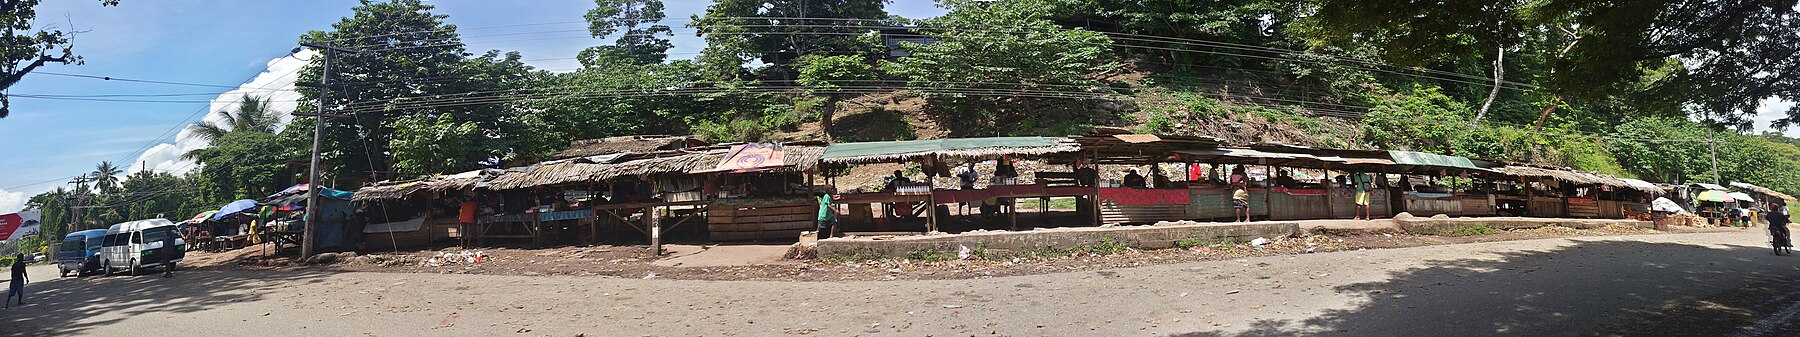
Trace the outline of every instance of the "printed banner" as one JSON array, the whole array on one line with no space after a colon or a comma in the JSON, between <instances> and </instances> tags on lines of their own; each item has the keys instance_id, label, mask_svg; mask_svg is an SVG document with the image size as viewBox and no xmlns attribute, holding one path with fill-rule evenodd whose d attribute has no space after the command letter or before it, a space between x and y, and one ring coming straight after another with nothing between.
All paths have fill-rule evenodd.
<instances>
[{"instance_id":1,"label":"printed banner","mask_svg":"<svg viewBox=\"0 0 1800 337\"><path fill-rule=\"evenodd\" d=\"M733 146L731 150L712 171L744 172L776 168L784 166L784 152L780 144L768 143L751 143Z\"/></svg>"},{"instance_id":2,"label":"printed banner","mask_svg":"<svg viewBox=\"0 0 1800 337\"><path fill-rule=\"evenodd\" d=\"M11 240L17 238L22 238L39 235L40 230L41 210L30 210L19 213L0 215L0 241Z\"/></svg>"}]
</instances>

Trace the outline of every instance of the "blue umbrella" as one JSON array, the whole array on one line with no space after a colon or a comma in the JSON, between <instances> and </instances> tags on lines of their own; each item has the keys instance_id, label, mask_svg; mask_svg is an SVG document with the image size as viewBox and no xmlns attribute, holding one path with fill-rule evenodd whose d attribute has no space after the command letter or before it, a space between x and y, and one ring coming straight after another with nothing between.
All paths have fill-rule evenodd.
<instances>
[{"instance_id":1,"label":"blue umbrella","mask_svg":"<svg viewBox=\"0 0 1800 337\"><path fill-rule=\"evenodd\" d=\"M255 209L257 205L255 200L245 199L232 202L223 207L216 213L212 216L212 220L218 220L243 212Z\"/></svg>"}]
</instances>

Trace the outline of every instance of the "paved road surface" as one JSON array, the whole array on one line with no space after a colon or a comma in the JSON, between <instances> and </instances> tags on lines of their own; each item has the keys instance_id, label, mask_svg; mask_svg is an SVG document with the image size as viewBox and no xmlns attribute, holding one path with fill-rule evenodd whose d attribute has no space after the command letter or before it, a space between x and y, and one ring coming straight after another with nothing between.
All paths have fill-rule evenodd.
<instances>
[{"instance_id":1,"label":"paved road surface","mask_svg":"<svg viewBox=\"0 0 1800 337\"><path fill-rule=\"evenodd\" d=\"M1008 335L1041 336L1251 336L1303 334L1361 336L1437 335L1442 336L1540 336L1606 334L1621 326L1643 326L1644 317L1693 298L1723 295L1752 284L1766 284L1800 276L1800 257L1772 257L1761 245L1760 231L1724 233L1553 239L1333 253L1177 264L1100 271L969 280L861 282L676 281L590 277L534 277L374 273L194 271L168 279L153 276L58 279L46 274L30 287L33 304L0 312L0 335L117 336L148 334L168 336L252 335L261 336L764 336L791 334L925 336ZM1746 335L1792 328L1776 321Z\"/></svg>"}]
</instances>

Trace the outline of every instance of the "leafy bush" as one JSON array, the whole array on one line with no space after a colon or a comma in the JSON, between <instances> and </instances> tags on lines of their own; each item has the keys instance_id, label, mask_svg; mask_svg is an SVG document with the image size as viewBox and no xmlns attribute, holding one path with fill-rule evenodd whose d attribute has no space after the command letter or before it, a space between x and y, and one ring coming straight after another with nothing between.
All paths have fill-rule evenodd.
<instances>
[{"instance_id":1,"label":"leafy bush","mask_svg":"<svg viewBox=\"0 0 1800 337\"><path fill-rule=\"evenodd\" d=\"M1476 224L1478 225L1464 226L1453 229L1439 231L1438 235L1456 237L1467 236L1493 234L1499 231L1485 224Z\"/></svg>"}]
</instances>

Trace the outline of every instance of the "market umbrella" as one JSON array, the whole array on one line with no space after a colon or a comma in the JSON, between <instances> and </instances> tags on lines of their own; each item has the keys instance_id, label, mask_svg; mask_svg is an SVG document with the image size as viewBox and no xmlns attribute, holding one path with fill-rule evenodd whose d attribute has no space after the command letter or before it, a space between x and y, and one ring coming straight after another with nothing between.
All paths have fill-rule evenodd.
<instances>
[{"instance_id":1,"label":"market umbrella","mask_svg":"<svg viewBox=\"0 0 1800 337\"><path fill-rule=\"evenodd\" d=\"M1651 204L1654 211L1677 213L1686 212L1684 208L1677 203L1667 198L1657 197Z\"/></svg>"},{"instance_id":2,"label":"market umbrella","mask_svg":"<svg viewBox=\"0 0 1800 337\"><path fill-rule=\"evenodd\" d=\"M273 198L279 196L290 194L297 192L304 191L308 190L311 187L307 184L296 184L277 193L271 195L265 198Z\"/></svg>"},{"instance_id":3,"label":"market umbrella","mask_svg":"<svg viewBox=\"0 0 1800 337\"><path fill-rule=\"evenodd\" d=\"M195 215L188 221L200 221L208 219L218 211L206 211Z\"/></svg>"},{"instance_id":4,"label":"market umbrella","mask_svg":"<svg viewBox=\"0 0 1800 337\"><path fill-rule=\"evenodd\" d=\"M1727 194L1736 201L1747 202L1754 200L1752 196L1742 192L1731 192Z\"/></svg>"},{"instance_id":5,"label":"market umbrella","mask_svg":"<svg viewBox=\"0 0 1800 337\"><path fill-rule=\"evenodd\" d=\"M1702 191L1697 197L1698 201L1715 202L1734 202L1735 200L1726 191L1712 190L1708 190L1706 191Z\"/></svg>"},{"instance_id":6,"label":"market umbrella","mask_svg":"<svg viewBox=\"0 0 1800 337\"><path fill-rule=\"evenodd\" d=\"M256 200L244 199L229 203L223 207L212 216L212 220L219 220L232 215L246 211L255 209L257 205Z\"/></svg>"}]
</instances>

